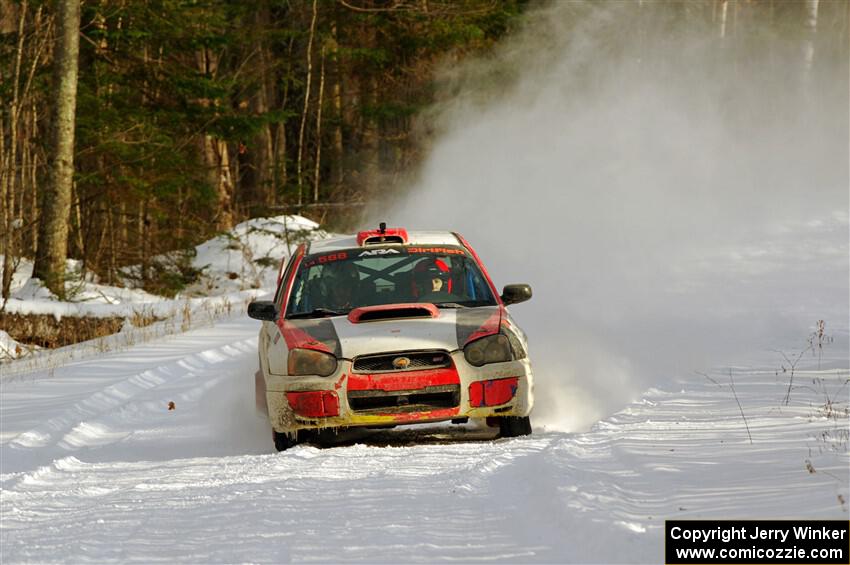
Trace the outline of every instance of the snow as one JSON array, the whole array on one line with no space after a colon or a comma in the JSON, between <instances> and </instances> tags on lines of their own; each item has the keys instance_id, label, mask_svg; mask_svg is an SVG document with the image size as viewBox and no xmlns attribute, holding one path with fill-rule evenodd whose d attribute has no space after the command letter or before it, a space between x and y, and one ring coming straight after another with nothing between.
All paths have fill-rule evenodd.
<instances>
[{"instance_id":1,"label":"snow","mask_svg":"<svg viewBox=\"0 0 850 565\"><path fill-rule=\"evenodd\" d=\"M267 424L253 409L253 374L256 369L256 323L242 316L208 327L68 363L53 370L4 377L0 400L2 525L0 529L4 562L160 562L411 561L660 562L665 518L846 518L848 494L846 421L827 417L819 409L827 394L841 399L847 368L798 371L788 407L782 403L789 376L771 369L733 369L736 402L725 372L686 376L664 387L647 390L640 399L579 434L539 427L531 437L497 441L475 426L429 426L356 436L340 447L302 445L284 453L274 453ZM740 414L744 410L752 443Z\"/></svg>"},{"instance_id":2,"label":"snow","mask_svg":"<svg viewBox=\"0 0 850 565\"><path fill-rule=\"evenodd\" d=\"M7 332L0 330L0 361L18 358L26 354L29 350L25 345L21 344L9 336Z\"/></svg>"},{"instance_id":3,"label":"snow","mask_svg":"<svg viewBox=\"0 0 850 565\"><path fill-rule=\"evenodd\" d=\"M499 439L484 424L415 426L386 431L354 431L335 447L301 445L282 453L274 452L269 424L254 408L258 323L244 316L244 301L273 289L278 265L257 259L287 254L287 243L281 240L283 218L253 220L198 247L195 261L212 296L168 300L86 281L78 295L92 300L61 304L32 282L17 278L13 303L21 310L67 315L82 312L122 312L121 308L178 309L173 319L137 328L128 323L120 334L0 364L0 545L3 562L337 562L462 561L641 563L662 561L665 518L847 518L850 495L848 436L848 334L832 297L798 312L800 301L789 300L786 312L802 315L825 312L832 341L806 353L806 334L789 344L781 327L772 328L775 342L742 358L714 358L715 369L687 365L602 416L594 415L609 386L628 384L629 358L581 366L599 345L564 340L559 355L571 347L576 360L559 366L537 360L554 354L530 334L537 375L535 433L525 438ZM781 273L798 261L789 241L816 242L812 231L824 231L826 243L848 224L845 214L836 226L790 224L775 247L717 248L745 273ZM847 255L823 251L808 257L808 268L841 272ZM315 224L288 217L286 232L303 227L302 237L325 237ZM683 286L710 285L704 270L682 272ZM15 341L0 331L0 348L15 349ZM754 308L731 313L739 320L759 314ZM674 356L669 344L660 344L653 355ZM595 376L595 384L572 378L572 372Z\"/></svg>"},{"instance_id":4,"label":"snow","mask_svg":"<svg viewBox=\"0 0 850 565\"><path fill-rule=\"evenodd\" d=\"M251 219L239 224L230 231L201 244L195 248L191 266L201 272L198 281L173 298L154 295L132 286L132 279L128 278L124 287L103 284L90 274L84 277L80 275L81 264L71 259L66 265L70 280L66 283L67 301L61 301L32 276L33 262L23 259L13 277L10 298L2 310L9 313L53 315L56 319L67 316L108 317L154 317L172 321L172 325L185 326L188 320L208 319L245 306L249 301L267 293L275 286L280 263L301 241L330 237L315 222L298 215ZM32 348L16 348L6 339L0 339L0 359L29 354ZM161 325L144 331L141 337L156 336L166 333ZM106 340L110 347L117 346L117 340L111 338ZM134 342L140 337L140 332L129 339ZM125 269L131 274L137 267ZM128 323L125 329L131 330L133 325Z\"/></svg>"},{"instance_id":5,"label":"snow","mask_svg":"<svg viewBox=\"0 0 850 565\"><path fill-rule=\"evenodd\" d=\"M806 353L806 336L800 336L798 349L751 351L747 363L705 371L693 366L645 390L636 399L586 426L589 394L606 394L591 387L556 390L552 366L539 363L534 435L503 441L482 424L417 426L382 432L352 431L338 447L303 445L279 454L273 450L268 422L254 410L258 324L228 301L270 291L278 268L256 268L255 258L287 253L278 236L281 221L266 218L240 225L232 234L200 245L196 259L220 294L205 299L209 312L202 325L163 321L144 328L125 327L121 334L0 365L0 545L4 562L218 562L355 561L660 562L665 518L847 518L850 495L848 436L848 368L846 327L826 327L835 340ZM63 304L44 297L36 285L23 283L15 291L24 309L97 307L154 306L161 302L133 302L132 290L96 288L112 302ZM742 269L759 272L765 261L789 262L778 253L758 253L741 247ZM629 367L615 362L603 367L609 384ZM812 263L826 267L847 259L826 255ZM794 241L813 226L798 226L785 236ZM0 345L7 351L16 344L0 332ZM698 268L690 276L697 284L704 275ZM792 379L790 362L799 356ZM261 288L241 290L259 280ZM241 249L227 249L237 239Z\"/></svg>"},{"instance_id":6,"label":"snow","mask_svg":"<svg viewBox=\"0 0 850 565\"><path fill-rule=\"evenodd\" d=\"M244 316L244 304L273 289L279 262L299 239L327 237L317 224L295 215L251 220L197 247L190 262L201 278L173 300L80 277L69 286L74 301L60 302L30 277L32 265L24 262L14 278L8 312L98 316L154 314L167 319L141 328L129 323L115 336L0 363L0 562L147 563L487 561L582 563L663 563L665 519L847 519L850 514L850 356L847 168L846 65L834 73L827 56L818 90L798 85L791 67L741 53L734 65L718 64L714 43L685 41L687 33L619 33L625 3L601 3L585 24L572 26L574 4L554 1L528 17L528 24L485 60L451 67L450 98L428 115L436 136L422 168L394 211L385 199L375 202L375 219L411 229L458 229L473 243L497 282L530 282L535 300L510 309L529 336L536 383L533 435L504 441L480 423L351 433L336 447L301 446L276 454L268 422L254 408L258 323ZM805 352L821 318L832 341ZM19 347L0 331L0 359Z\"/></svg>"},{"instance_id":7,"label":"snow","mask_svg":"<svg viewBox=\"0 0 850 565\"><path fill-rule=\"evenodd\" d=\"M276 281L280 257L288 256L287 245L294 250L294 243L302 241L306 236L312 239L326 237L326 232L321 231L318 224L302 216L279 216L270 218L255 218L239 224L227 234L219 236L198 246L192 263L193 267L202 270L202 280L191 289L206 294L217 294L248 288L273 287ZM264 264L263 259L269 259Z\"/></svg>"}]
</instances>

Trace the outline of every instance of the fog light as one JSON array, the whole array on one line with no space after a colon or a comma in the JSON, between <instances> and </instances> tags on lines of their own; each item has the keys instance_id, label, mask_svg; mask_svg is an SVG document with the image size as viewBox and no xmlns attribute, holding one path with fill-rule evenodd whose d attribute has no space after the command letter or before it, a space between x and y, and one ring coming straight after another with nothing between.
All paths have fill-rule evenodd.
<instances>
[{"instance_id":1,"label":"fog light","mask_svg":"<svg viewBox=\"0 0 850 565\"><path fill-rule=\"evenodd\" d=\"M472 382L469 387L469 402L472 407L493 406L497 406L505 403L509 401L515 396L518 386L518 377L507 378L483 381Z\"/></svg>"},{"instance_id":2,"label":"fog light","mask_svg":"<svg viewBox=\"0 0 850 565\"><path fill-rule=\"evenodd\" d=\"M338 397L335 391L311 391L307 392L286 392L289 404L297 415L311 418L339 416L339 402Z\"/></svg>"}]
</instances>

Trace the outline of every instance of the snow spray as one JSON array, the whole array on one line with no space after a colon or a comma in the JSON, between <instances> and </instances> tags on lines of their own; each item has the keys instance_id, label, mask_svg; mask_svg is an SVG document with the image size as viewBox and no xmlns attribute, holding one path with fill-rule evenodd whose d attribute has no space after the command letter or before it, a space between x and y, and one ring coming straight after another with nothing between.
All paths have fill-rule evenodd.
<instances>
[{"instance_id":1,"label":"snow spray","mask_svg":"<svg viewBox=\"0 0 850 565\"><path fill-rule=\"evenodd\" d=\"M454 66L443 74L443 98L425 117L429 154L392 213L371 210L369 222L381 220L414 229L452 229L464 234L478 252L497 284L530 282L535 298L510 310L529 335L536 382L534 422L565 431L580 430L637 398L642 390L675 377L743 361L766 362L771 348L796 347L819 318L846 336L848 303L848 76L845 47L823 40L812 61L798 37L741 17L733 29L705 19L698 26L662 2L598 3L557 2L528 14L522 27L487 58Z\"/></svg>"}]
</instances>

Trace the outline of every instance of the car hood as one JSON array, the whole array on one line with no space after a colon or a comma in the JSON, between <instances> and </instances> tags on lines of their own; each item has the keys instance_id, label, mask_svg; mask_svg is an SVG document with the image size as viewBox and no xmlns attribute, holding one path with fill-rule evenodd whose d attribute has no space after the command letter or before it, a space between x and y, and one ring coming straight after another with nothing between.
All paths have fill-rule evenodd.
<instances>
[{"instance_id":1,"label":"car hood","mask_svg":"<svg viewBox=\"0 0 850 565\"><path fill-rule=\"evenodd\" d=\"M466 343L483 335L498 332L504 310L498 306L452 309L440 309L435 317L420 317L385 319L370 321L353 321L349 315L313 320L286 320L283 329L289 347L307 347L316 348L330 352L341 358L351 359L360 355L417 350L430 350L434 349L452 351L462 348Z\"/></svg>"},{"instance_id":2,"label":"car hood","mask_svg":"<svg viewBox=\"0 0 850 565\"><path fill-rule=\"evenodd\" d=\"M457 317L456 310L442 310L437 318L414 318L374 321L362 323L352 323L346 316L333 319L334 327L340 341L342 357L350 359L365 354L426 349L436 349L452 351L459 348L456 329Z\"/></svg>"}]
</instances>

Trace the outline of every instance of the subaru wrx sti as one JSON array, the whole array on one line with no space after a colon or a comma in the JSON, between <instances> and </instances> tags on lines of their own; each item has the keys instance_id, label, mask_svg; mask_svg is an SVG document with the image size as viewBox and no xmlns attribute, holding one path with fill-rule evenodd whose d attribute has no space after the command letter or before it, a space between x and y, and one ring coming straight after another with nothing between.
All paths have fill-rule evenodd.
<instances>
[{"instance_id":1,"label":"subaru wrx sti","mask_svg":"<svg viewBox=\"0 0 850 565\"><path fill-rule=\"evenodd\" d=\"M529 284L506 285L500 295L472 247L458 233L387 229L383 223L378 230L362 231L355 235L305 243L281 266L274 300L251 302L248 315L263 322L259 337L260 370L255 381L259 408L268 413L278 451L307 439L349 427L380 427L443 421L461 422L484 418L503 438L530 434L533 383L526 338L505 307L530 299L532 293Z\"/></svg>"}]
</instances>

